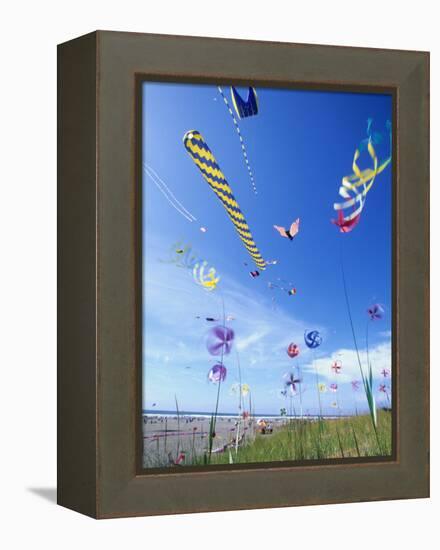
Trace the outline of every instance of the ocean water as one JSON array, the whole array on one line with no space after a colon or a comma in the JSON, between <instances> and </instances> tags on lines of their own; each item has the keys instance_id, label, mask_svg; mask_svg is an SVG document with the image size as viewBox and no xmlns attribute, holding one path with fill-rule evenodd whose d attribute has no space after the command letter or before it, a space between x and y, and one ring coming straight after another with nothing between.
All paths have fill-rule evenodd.
<instances>
[{"instance_id":1,"label":"ocean water","mask_svg":"<svg viewBox=\"0 0 440 550\"><path fill-rule=\"evenodd\" d=\"M143 409L142 414L145 416L175 417L177 417L177 414L175 410L147 409ZM212 414L211 412L193 411L179 411L179 416L182 417L209 418ZM256 413L252 415L255 418L271 418L275 419L284 418L300 418L300 415L284 416L273 414ZM237 418L237 413L228 413L218 412L217 416L221 418ZM338 418L346 415L323 415L323 418ZM303 415L303 418L312 419L317 419L318 415Z\"/></svg>"}]
</instances>

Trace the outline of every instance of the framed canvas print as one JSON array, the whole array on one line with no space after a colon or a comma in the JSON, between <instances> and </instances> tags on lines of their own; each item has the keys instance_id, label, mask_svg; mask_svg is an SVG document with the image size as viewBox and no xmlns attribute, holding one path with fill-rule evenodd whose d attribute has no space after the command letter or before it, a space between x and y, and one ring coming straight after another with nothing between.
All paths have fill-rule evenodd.
<instances>
[{"instance_id":1,"label":"framed canvas print","mask_svg":"<svg viewBox=\"0 0 440 550\"><path fill-rule=\"evenodd\" d=\"M429 327L429 176L429 58L427 53L119 33L99 31L59 46L59 216L58 501L63 505L97 518L386 499L425 497L429 495L428 349Z\"/></svg>"}]
</instances>

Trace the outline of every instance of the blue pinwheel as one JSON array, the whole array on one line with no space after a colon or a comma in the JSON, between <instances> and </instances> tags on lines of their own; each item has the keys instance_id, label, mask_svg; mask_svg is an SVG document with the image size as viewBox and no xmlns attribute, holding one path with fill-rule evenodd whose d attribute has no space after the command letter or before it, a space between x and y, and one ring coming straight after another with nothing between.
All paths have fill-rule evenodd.
<instances>
[{"instance_id":1,"label":"blue pinwheel","mask_svg":"<svg viewBox=\"0 0 440 550\"><path fill-rule=\"evenodd\" d=\"M318 331L316 330L313 330L309 331L305 331L304 336L304 340L307 347L311 349L314 349L320 346L322 342L322 337Z\"/></svg>"}]
</instances>

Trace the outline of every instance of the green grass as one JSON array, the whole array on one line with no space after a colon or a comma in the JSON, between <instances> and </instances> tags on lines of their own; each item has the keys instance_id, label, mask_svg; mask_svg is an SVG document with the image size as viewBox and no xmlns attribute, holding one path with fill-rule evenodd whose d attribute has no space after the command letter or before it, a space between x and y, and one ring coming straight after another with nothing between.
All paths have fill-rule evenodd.
<instances>
[{"instance_id":1,"label":"green grass","mask_svg":"<svg viewBox=\"0 0 440 550\"><path fill-rule=\"evenodd\" d=\"M200 447L196 450L194 444L194 436L179 441L178 447L186 453L185 466L215 464L259 463L283 461L298 461L385 456L391 455L392 435L392 423L391 412L381 410L377 416L377 438L375 433L370 415L317 420L316 421L295 419L287 420L285 425L275 429L274 433L269 435L258 434L254 437L249 437L236 453L232 438L231 448L222 453L212 454L209 462L209 441L207 437L205 447ZM165 440L152 442L148 452L144 454L144 466L148 468L171 466L164 446ZM176 454L175 449L172 454Z\"/></svg>"},{"instance_id":2,"label":"green grass","mask_svg":"<svg viewBox=\"0 0 440 550\"><path fill-rule=\"evenodd\" d=\"M391 416L390 412L380 411L378 415L378 442L369 415L348 418L330 419L325 419L321 421L299 420L294 420L271 435L259 435L251 442L239 449L238 454L232 451L233 463L245 463L321 459L379 456L386 456L391 454L392 431ZM229 453L212 456L211 464L229 464Z\"/></svg>"}]
</instances>

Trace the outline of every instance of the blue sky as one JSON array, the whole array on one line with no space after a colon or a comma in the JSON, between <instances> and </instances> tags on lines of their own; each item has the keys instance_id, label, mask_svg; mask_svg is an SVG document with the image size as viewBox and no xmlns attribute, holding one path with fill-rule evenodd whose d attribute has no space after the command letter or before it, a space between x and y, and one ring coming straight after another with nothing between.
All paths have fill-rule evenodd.
<instances>
[{"instance_id":1,"label":"blue sky","mask_svg":"<svg viewBox=\"0 0 440 550\"><path fill-rule=\"evenodd\" d=\"M215 362L206 349L206 333L213 325L196 316L221 316L221 295L228 314L236 318L228 325L235 330L234 351L223 360L229 372L221 391L220 411L235 412L238 400L230 392L231 385L238 380L237 355L238 350L243 381L249 384L257 414L276 413L286 404L280 394L284 374L293 367L301 366L303 411L318 412L314 370L316 365L322 383L339 382L338 399L342 412L351 412L355 403L350 381L360 378L344 299L340 268L340 250L342 246L354 322L365 366L366 308L375 301L385 305L385 318L370 325L370 352L377 385L381 382L380 371L391 366L391 167L378 176L368 196L359 225L350 234L341 234L330 221L334 216L333 203L342 199L337 195L342 176L350 174L354 149L366 135L367 118L373 118L375 130L385 132L385 123L392 118L392 100L390 95L269 89L258 88L259 115L239 121L259 195L253 193L233 122L215 86L186 84L143 83L143 162L152 167L196 220L191 223L174 209L147 175L143 173L143 274L144 288L143 335L143 408L174 409L176 395L181 410L213 411L217 387L207 382L207 372ZM200 130L220 165L249 224L256 243L265 259L277 259L277 265L269 267L255 280L248 275L254 267L224 209L185 150L181 139L187 130ZM221 278L218 289L210 294L194 282L190 271L167 262L174 243L191 246L196 255L215 267ZM306 349L303 336L305 329L320 329L324 342L315 354ZM297 217L301 218L300 232L292 242L279 236L272 225L288 226ZM291 281L298 291L296 297L268 289L266 284L279 278ZM298 361L290 359L285 352L290 341L299 344L301 351ZM343 371L337 378L330 372L330 364L336 358L342 361ZM376 148L380 160L389 156L388 140ZM324 410L330 413L334 395L323 395ZM359 409L366 408L361 390L357 396ZM361 158L361 167L369 167L368 158ZM385 404L383 396L377 396L380 404ZM229 88L224 86L225 95L229 98Z\"/></svg>"}]
</instances>

